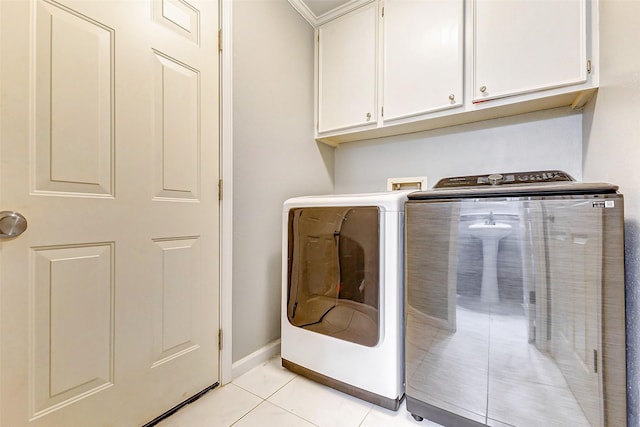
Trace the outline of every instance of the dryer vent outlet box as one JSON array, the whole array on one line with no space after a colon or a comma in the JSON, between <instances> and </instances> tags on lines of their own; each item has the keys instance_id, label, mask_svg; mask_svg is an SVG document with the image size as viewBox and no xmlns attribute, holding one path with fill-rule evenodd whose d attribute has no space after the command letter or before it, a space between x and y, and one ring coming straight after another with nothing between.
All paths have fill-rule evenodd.
<instances>
[{"instance_id":1,"label":"dryer vent outlet box","mask_svg":"<svg viewBox=\"0 0 640 427\"><path fill-rule=\"evenodd\" d=\"M427 188L427 176L418 176L416 177L390 178L387 179L387 191L406 190L415 190L413 191L426 190Z\"/></svg>"}]
</instances>

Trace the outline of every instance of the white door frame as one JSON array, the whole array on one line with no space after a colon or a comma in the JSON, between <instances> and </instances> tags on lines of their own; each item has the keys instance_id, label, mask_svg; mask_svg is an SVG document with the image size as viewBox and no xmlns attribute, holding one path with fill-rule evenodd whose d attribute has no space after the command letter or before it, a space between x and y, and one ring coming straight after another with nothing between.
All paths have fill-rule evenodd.
<instances>
[{"instance_id":1,"label":"white door frame","mask_svg":"<svg viewBox=\"0 0 640 427\"><path fill-rule=\"evenodd\" d=\"M220 141L220 160L221 178L223 183L223 194L220 206L220 308L220 327L223 332L222 337L222 348L220 356L220 381L221 385L227 384L233 380L232 369L232 265L233 240L233 135L232 69L232 0L221 0L220 23L222 41L220 45L222 49L220 60L220 71L221 81L220 96L221 100Z\"/></svg>"}]
</instances>

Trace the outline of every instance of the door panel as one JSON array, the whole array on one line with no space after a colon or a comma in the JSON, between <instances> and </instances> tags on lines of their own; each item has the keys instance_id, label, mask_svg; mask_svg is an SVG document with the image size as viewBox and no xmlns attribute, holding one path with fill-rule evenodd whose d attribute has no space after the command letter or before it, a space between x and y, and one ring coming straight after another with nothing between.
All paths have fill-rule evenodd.
<instances>
[{"instance_id":1,"label":"door panel","mask_svg":"<svg viewBox=\"0 0 640 427\"><path fill-rule=\"evenodd\" d=\"M34 4L36 16L33 32L35 47L35 98L32 105L36 110L34 119L35 179L34 191L43 192L112 195L112 155L114 147L113 132L113 65L114 31L96 21L72 11L59 4L40 2ZM84 123L78 127L76 123Z\"/></svg>"},{"instance_id":2,"label":"door panel","mask_svg":"<svg viewBox=\"0 0 640 427\"><path fill-rule=\"evenodd\" d=\"M153 11L153 17L156 22L163 25L186 38L195 43L199 43L200 37L200 11L184 1L180 0L157 0L152 3Z\"/></svg>"},{"instance_id":3,"label":"door panel","mask_svg":"<svg viewBox=\"0 0 640 427\"><path fill-rule=\"evenodd\" d=\"M199 290L201 282L198 272L196 260L201 259L199 240L194 237L184 239L164 239L155 241L158 250L156 261L159 266L158 270L163 276L157 278L155 282L162 287L156 291L156 299L154 303L155 349L156 358L153 367L163 363L199 348L198 311Z\"/></svg>"},{"instance_id":4,"label":"door panel","mask_svg":"<svg viewBox=\"0 0 640 427\"><path fill-rule=\"evenodd\" d=\"M0 425L53 427L82 425L135 426L148 421L218 381L218 197L218 108L217 3L202 0L66 1L0 1L0 116L0 204L3 209L20 211L30 223L26 232L17 238L0 241Z\"/></svg>"},{"instance_id":5,"label":"door panel","mask_svg":"<svg viewBox=\"0 0 640 427\"><path fill-rule=\"evenodd\" d=\"M199 121L198 99L200 83L200 72L155 50L157 62L154 68L156 83L154 96L160 101L156 107L156 143L160 145L156 147L158 178L158 190L156 197L163 197L196 200L199 196L199 188L200 141L198 129Z\"/></svg>"},{"instance_id":6,"label":"door panel","mask_svg":"<svg viewBox=\"0 0 640 427\"><path fill-rule=\"evenodd\" d=\"M31 252L31 266L33 278L33 295L31 311L34 315L33 335L34 401L34 415L45 413L66 402L78 400L87 395L96 393L113 385L114 339L113 299L114 295L113 266L113 244L105 243L100 245L48 247L33 248Z\"/></svg>"}]
</instances>

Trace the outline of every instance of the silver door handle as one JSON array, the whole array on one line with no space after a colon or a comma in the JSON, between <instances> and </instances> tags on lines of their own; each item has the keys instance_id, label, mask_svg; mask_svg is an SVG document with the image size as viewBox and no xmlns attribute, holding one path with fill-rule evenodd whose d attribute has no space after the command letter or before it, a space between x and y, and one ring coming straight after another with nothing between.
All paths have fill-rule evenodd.
<instances>
[{"instance_id":1,"label":"silver door handle","mask_svg":"<svg viewBox=\"0 0 640 427\"><path fill-rule=\"evenodd\" d=\"M10 238L18 236L24 232L27 228L27 221L25 217L18 212L8 211L2 211L0 214L0 238Z\"/></svg>"}]
</instances>

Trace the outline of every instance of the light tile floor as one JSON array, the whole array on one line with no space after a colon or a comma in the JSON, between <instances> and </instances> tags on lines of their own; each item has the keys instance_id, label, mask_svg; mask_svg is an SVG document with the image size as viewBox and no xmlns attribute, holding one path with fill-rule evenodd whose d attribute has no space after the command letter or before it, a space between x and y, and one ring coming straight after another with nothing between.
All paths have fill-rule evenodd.
<instances>
[{"instance_id":1,"label":"light tile floor","mask_svg":"<svg viewBox=\"0 0 640 427\"><path fill-rule=\"evenodd\" d=\"M390 411L303 378L281 367L280 357L275 357L255 368L226 385L208 393L201 398L160 423L158 427L347 427L434 427L438 425L428 421L416 422L406 410L404 401L397 412Z\"/></svg>"}]
</instances>

